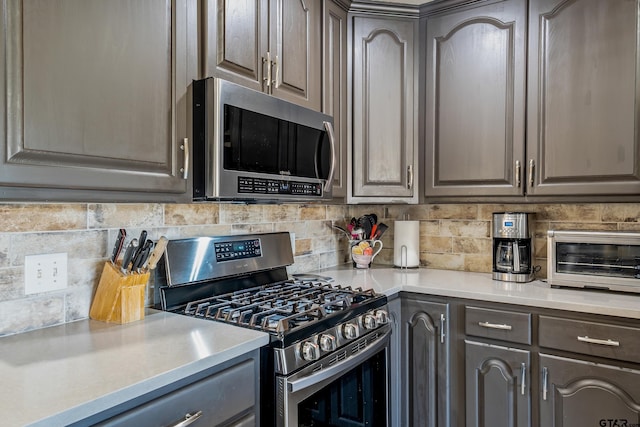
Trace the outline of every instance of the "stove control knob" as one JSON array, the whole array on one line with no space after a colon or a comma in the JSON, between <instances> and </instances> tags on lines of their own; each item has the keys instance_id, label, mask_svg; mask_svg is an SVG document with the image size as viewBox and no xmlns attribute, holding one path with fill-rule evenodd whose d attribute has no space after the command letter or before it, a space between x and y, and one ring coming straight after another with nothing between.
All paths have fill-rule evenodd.
<instances>
[{"instance_id":1,"label":"stove control knob","mask_svg":"<svg viewBox=\"0 0 640 427\"><path fill-rule=\"evenodd\" d=\"M347 323L343 325L342 329L343 337L346 339L353 339L358 338L359 334L359 331L357 325L353 323Z\"/></svg>"},{"instance_id":2,"label":"stove control knob","mask_svg":"<svg viewBox=\"0 0 640 427\"><path fill-rule=\"evenodd\" d=\"M320 347L323 351L328 352L332 351L336 349L336 341L335 337L329 334L322 334L319 339Z\"/></svg>"},{"instance_id":3,"label":"stove control knob","mask_svg":"<svg viewBox=\"0 0 640 427\"><path fill-rule=\"evenodd\" d=\"M365 314L363 317L362 324L363 322L363 327L368 330L372 330L377 328L378 324L376 317L372 314Z\"/></svg>"},{"instance_id":4,"label":"stove control knob","mask_svg":"<svg viewBox=\"0 0 640 427\"><path fill-rule=\"evenodd\" d=\"M389 321L388 312L385 310L376 310L375 312L375 316L378 324L381 325L387 324Z\"/></svg>"},{"instance_id":5,"label":"stove control knob","mask_svg":"<svg viewBox=\"0 0 640 427\"><path fill-rule=\"evenodd\" d=\"M320 351L318 345L312 342L306 342L302 344L301 351L301 356L304 360L309 361L313 361L319 359L320 355Z\"/></svg>"}]
</instances>

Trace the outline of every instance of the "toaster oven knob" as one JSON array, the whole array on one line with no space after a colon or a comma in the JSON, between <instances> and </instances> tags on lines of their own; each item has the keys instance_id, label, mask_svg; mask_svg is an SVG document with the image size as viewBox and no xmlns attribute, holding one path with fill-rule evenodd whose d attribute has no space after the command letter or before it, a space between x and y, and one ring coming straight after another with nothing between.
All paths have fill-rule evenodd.
<instances>
[{"instance_id":1,"label":"toaster oven knob","mask_svg":"<svg viewBox=\"0 0 640 427\"><path fill-rule=\"evenodd\" d=\"M320 351L318 345L314 343L310 342L305 342L302 346L301 351L301 355L304 360L309 361L313 361L319 359L320 355Z\"/></svg>"},{"instance_id":2,"label":"toaster oven knob","mask_svg":"<svg viewBox=\"0 0 640 427\"><path fill-rule=\"evenodd\" d=\"M359 334L359 332L357 326L353 323L345 323L347 324L343 325L342 331L344 338L349 339L353 339L358 338Z\"/></svg>"},{"instance_id":3,"label":"toaster oven knob","mask_svg":"<svg viewBox=\"0 0 640 427\"><path fill-rule=\"evenodd\" d=\"M377 328L378 324L376 318L377 317L372 314L365 314L363 318L363 325L365 329L372 330Z\"/></svg>"},{"instance_id":4,"label":"toaster oven knob","mask_svg":"<svg viewBox=\"0 0 640 427\"><path fill-rule=\"evenodd\" d=\"M385 310L376 310L375 312L375 316L378 324L381 325L387 324L389 321L388 312Z\"/></svg>"},{"instance_id":5,"label":"toaster oven knob","mask_svg":"<svg viewBox=\"0 0 640 427\"><path fill-rule=\"evenodd\" d=\"M323 334L322 336L321 334L319 341L320 347L323 351L327 352L335 350L336 346L336 341L335 337L329 334Z\"/></svg>"}]
</instances>

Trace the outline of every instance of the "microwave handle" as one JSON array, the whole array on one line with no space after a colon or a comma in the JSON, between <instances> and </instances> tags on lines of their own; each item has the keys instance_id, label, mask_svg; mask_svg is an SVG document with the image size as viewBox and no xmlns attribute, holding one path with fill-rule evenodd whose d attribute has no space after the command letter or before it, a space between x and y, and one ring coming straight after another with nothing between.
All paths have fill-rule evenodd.
<instances>
[{"instance_id":1,"label":"microwave handle","mask_svg":"<svg viewBox=\"0 0 640 427\"><path fill-rule=\"evenodd\" d=\"M325 192L331 191L333 183L335 168L336 159L335 144L335 140L332 123L324 120L323 124L327 132L329 138L331 151L331 164L328 178L325 184L324 188Z\"/></svg>"}]
</instances>

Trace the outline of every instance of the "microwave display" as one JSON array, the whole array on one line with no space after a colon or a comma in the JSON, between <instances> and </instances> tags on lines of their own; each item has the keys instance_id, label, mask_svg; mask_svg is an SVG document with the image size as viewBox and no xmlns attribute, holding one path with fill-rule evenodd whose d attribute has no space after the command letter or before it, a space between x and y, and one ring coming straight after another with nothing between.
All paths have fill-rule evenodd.
<instances>
[{"instance_id":1,"label":"microwave display","mask_svg":"<svg viewBox=\"0 0 640 427\"><path fill-rule=\"evenodd\" d=\"M556 272L560 273L638 279L640 278L640 245L624 244L618 244L567 242L556 242Z\"/></svg>"},{"instance_id":2,"label":"microwave display","mask_svg":"<svg viewBox=\"0 0 640 427\"><path fill-rule=\"evenodd\" d=\"M330 172L332 154L330 141L325 131L316 129L231 105L225 103L224 109L223 158L223 168L229 170L276 175L323 179L327 179Z\"/></svg>"}]
</instances>

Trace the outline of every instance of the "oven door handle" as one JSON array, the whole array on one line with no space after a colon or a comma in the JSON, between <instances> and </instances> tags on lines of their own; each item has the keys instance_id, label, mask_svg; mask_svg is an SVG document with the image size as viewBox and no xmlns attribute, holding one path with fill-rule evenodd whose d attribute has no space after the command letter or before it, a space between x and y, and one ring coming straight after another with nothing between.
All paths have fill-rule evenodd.
<instances>
[{"instance_id":1,"label":"oven door handle","mask_svg":"<svg viewBox=\"0 0 640 427\"><path fill-rule=\"evenodd\" d=\"M390 329L385 334L381 336L375 341L367 346L362 350L349 358L343 361L305 377L294 381L287 381L289 393L294 393L313 386L321 382L337 378L363 362L388 345L389 341Z\"/></svg>"}]
</instances>

